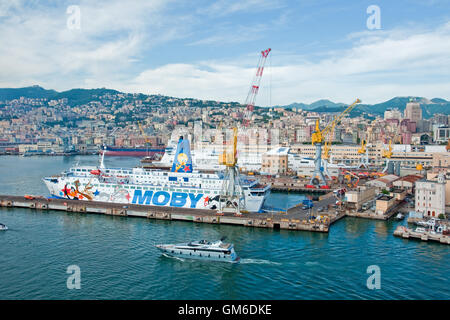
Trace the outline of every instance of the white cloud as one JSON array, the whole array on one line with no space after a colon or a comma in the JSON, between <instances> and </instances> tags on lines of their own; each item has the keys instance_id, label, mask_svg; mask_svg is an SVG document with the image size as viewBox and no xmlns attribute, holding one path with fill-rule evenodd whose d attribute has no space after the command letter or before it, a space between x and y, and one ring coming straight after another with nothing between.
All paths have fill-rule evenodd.
<instances>
[{"instance_id":1,"label":"white cloud","mask_svg":"<svg viewBox=\"0 0 450 320\"><path fill-rule=\"evenodd\" d=\"M290 55L284 56L275 52L277 60L273 61L274 66L264 74L257 104L270 105L269 88L271 89L272 104L286 104L296 101L311 102L321 98L329 98L336 101L351 102L357 97L368 103L374 103L400 95L412 95L449 98L450 79L448 77L450 70L450 22L433 30L412 34L397 30L380 34L375 37L369 35L361 35L350 50L334 51L332 55L315 62L297 59ZM147 70L125 84L121 84L121 88L135 92L157 92L174 96L244 102L255 69L229 60L225 62L201 62L194 64L171 64Z\"/></svg>"},{"instance_id":2,"label":"white cloud","mask_svg":"<svg viewBox=\"0 0 450 320\"><path fill-rule=\"evenodd\" d=\"M6 5L2 2L0 9L0 37L1 41L0 52L0 86L18 86L39 83L59 89L72 85L78 86L83 77L107 78L112 76L116 78L141 57L144 50L179 36L174 30L180 26L176 23L168 21L163 13L166 5L173 0L161 0L124 2L119 0L111 1L91 1L81 0L79 4L81 15L81 30L68 30L66 22L69 16L66 12L67 6L73 3L58 2L56 6L19 1Z\"/></svg>"},{"instance_id":3,"label":"white cloud","mask_svg":"<svg viewBox=\"0 0 450 320\"><path fill-rule=\"evenodd\" d=\"M239 12L251 12L268 10L280 8L284 6L283 1L279 0L217 0L210 5L201 9L197 10L198 13L215 16L222 16Z\"/></svg>"},{"instance_id":4,"label":"white cloud","mask_svg":"<svg viewBox=\"0 0 450 320\"><path fill-rule=\"evenodd\" d=\"M0 87L13 87L37 84L62 91L74 87L108 87L128 92L158 93L181 97L244 102L258 57L258 52L229 57L225 60L196 61L184 60L182 51L172 53L180 63L173 63L136 70L147 57L147 53L158 54L160 45L194 34L191 25L195 20L195 14L179 14L173 17L167 12L167 0L125 2L120 0L95 2L81 1L81 30L67 30L66 25L66 4L53 7L28 6L26 2L17 0L13 2L0 2ZM310 102L323 98L350 103L357 97L368 103L377 102L399 95L414 95L449 99L450 47L450 22L432 29L424 30L410 28L356 33L350 34L345 41L352 43L351 49L323 52L319 57L308 55L308 49L301 53L280 52L274 47L271 56L272 69L267 63L257 101L258 105L287 104L295 101ZM281 4L263 0L219 1L207 8L200 14L246 12L254 7L265 9ZM211 50L217 50L212 45L221 40L233 45L244 40L239 31L246 31L244 23L241 29L217 28L206 37L190 44L211 45Z\"/></svg>"}]
</instances>

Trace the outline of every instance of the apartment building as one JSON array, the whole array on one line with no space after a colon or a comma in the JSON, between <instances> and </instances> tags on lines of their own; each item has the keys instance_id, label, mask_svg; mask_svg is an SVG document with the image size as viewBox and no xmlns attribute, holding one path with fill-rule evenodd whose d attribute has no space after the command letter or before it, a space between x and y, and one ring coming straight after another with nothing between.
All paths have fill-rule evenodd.
<instances>
[{"instance_id":1,"label":"apartment building","mask_svg":"<svg viewBox=\"0 0 450 320\"><path fill-rule=\"evenodd\" d=\"M416 102L411 102L407 103L404 113L404 117L405 119L409 119L411 121L417 121L422 119L422 110L420 104Z\"/></svg>"},{"instance_id":2,"label":"apartment building","mask_svg":"<svg viewBox=\"0 0 450 320\"><path fill-rule=\"evenodd\" d=\"M421 213L425 216L432 217L437 217L441 214L445 214L445 178L443 174L440 174L437 179L437 181L425 180L421 180L416 182L415 200L415 211Z\"/></svg>"},{"instance_id":3,"label":"apartment building","mask_svg":"<svg viewBox=\"0 0 450 320\"><path fill-rule=\"evenodd\" d=\"M289 148L283 147L278 147L280 148L275 148L266 153L262 157L262 163L261 172L269 174L286 174L288 169L288 154Z\"/></svg>"}]
</instances>

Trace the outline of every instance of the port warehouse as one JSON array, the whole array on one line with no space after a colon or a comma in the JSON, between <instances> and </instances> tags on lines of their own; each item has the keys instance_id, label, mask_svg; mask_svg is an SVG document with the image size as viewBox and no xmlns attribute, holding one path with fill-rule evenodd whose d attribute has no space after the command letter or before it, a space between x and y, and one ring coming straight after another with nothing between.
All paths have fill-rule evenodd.
<instances>
[{"instance_id":1,"label":"port warehouse","mask_svg":"<svg viewBox=\"0 0 450 320\"><path fill-rule=\"evenodd\" d=\"M25 208L43 210L53 210L70 212L103 214L116 216L133 217L138 217L152 219L164 220L187 221L200 223L223 224L239 225L243 226L278 229L299 230L322 232L328 232L330 225L344 216L343 214L328 215L323 215L324 218L320 220L304 220L300 214L293 213L289 214L251 213L245 213L241 215L236 215L224 213L219 214L217 210L196 209L128 204L127 205L105 202L58 199L49 199L41 197L30 199L20 196L0 195L0 206L5 207L10 207Z\"/></svg>"}]
</instances>

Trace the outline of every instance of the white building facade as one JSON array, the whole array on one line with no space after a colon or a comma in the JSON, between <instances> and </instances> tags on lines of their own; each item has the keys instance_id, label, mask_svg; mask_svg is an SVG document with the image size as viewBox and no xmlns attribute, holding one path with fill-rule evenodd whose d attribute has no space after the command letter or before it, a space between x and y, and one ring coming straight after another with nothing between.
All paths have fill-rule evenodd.
<instances>
[{"instance_id":1,"label":"white building facade","mask_svg":"<svg viewBox=\"0 0 450 320\"><path fill-rule=\"evenodd\" d=\"M445 214L445 177L442 175L440 175L437 181L422 180L416 182L415 197L415 211L423 214L423 216L433 217L437 217L441 214Z\"/></svg>"}]
</instances>

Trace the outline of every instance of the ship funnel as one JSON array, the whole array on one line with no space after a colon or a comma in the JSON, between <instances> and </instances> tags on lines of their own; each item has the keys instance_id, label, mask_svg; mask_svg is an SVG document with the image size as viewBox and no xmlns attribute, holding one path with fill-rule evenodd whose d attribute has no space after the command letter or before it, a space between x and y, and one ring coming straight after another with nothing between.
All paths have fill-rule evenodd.
<instances>
[{"instance_id":1,"label":"ship funnel","mask_svg":"<svg viewBox=\"0 0 450 320\"><path fill-rule=\"evenodd\" d=\"M192 171L192 160L190 152L190 148L189 141L184 139L183 140L183 136L180 136L177 147L176 153L174 158L173 165L171 171L174 172L186 172L191 173Z\"/></svg>"}]
</instances>

